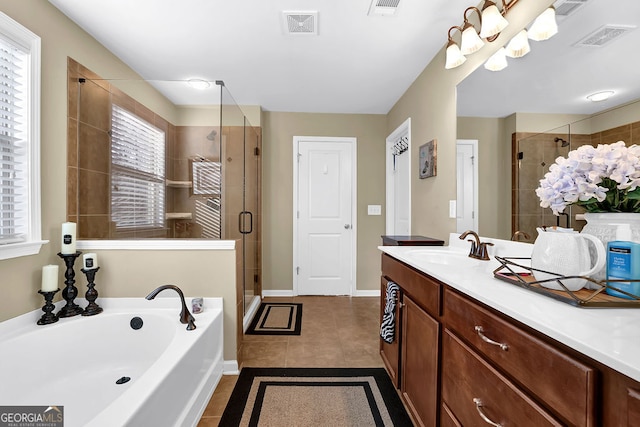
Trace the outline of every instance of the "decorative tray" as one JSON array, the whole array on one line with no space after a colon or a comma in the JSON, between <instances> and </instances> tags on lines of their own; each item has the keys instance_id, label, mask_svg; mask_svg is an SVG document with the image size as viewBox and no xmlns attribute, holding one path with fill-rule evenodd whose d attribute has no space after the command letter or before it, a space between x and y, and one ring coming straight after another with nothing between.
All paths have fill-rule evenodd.
<instances>
[{"instance_id":1,"label":"decorative tray","mask_svg":"<svg viewBox=\"0 0 640 427\"><path fill-rule=\"evenodd\" d=\"M640 308L640 296L628 293L616 287L616 282L635 282L639 280L609 280L597 281L588 277L580 276L563 276L519 264L513 260L522 262L531 258L502 257L494 256L502 265L492 272L497 279L504 281L577 307L584 307L601 308L605 307L614 308ZM571 291L562 283L564 279L580 278L588 280L590 285L578 291ZM555 278L537 281L534 276L534 271L538 271L556 276ZM607 287L629 296L631 299L622 298L605 293ZM566 290L556 290L545 288L541 284L548 282L554 282ZM595 289L587 289L589 287Z\"/></svg>"}]
</instances>

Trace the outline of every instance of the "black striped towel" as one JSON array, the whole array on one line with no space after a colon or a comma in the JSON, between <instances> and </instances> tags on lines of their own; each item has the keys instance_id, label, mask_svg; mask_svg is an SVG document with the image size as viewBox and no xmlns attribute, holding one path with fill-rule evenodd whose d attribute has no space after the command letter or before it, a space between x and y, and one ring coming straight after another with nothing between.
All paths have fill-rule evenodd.
<instances>
[{"instance_id":1,"label":"black striped towel","mask_svg":"<svg viewBox=\"0 0 640 427\"><path fill-rule=\"evenodd\" d=\"M380 335L383 340L388 343L392 343L395 339L395 321L396 323L395 315L397 299L398 299L399 287L395 282L388 281L386 286L385 307L380 330Z\"/></svg>"}]
</instances>

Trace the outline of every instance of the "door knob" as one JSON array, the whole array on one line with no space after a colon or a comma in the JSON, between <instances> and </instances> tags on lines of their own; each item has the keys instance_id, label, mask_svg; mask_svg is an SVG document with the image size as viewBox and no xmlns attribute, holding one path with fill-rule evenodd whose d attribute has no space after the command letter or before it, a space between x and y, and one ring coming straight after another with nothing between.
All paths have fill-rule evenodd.
<instances>
[{"instance_id":1,"label":"door knob","mask_svg":"<svg viewBox=\"0 0 640 427\"><path fill-rule=\"evenodd\" d=\"M348 230L349 228L350 230L351 226L350 224L346 224L345 223L344 228Z\"/></svg>"}]
</instances>

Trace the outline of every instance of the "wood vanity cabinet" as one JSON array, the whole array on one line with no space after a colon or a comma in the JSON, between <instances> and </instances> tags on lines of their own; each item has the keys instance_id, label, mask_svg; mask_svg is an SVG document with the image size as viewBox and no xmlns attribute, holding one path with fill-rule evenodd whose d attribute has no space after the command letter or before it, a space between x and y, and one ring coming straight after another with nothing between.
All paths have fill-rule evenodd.
<instances>
[{"instance_id":1,"label":"wood vanity cabinet","mask_svg":"<svg viewBox=\"0 0 640 427\"><path fill-rule=\"evenodd\" d=\"M381 289L382 315L387 280L392 280L401 287L400 302L397 306L396 341L392 346L381 342L380 351L386 367L416 425L423 426L477 426L496 424L518 426L548 426L562 425L592 427L640 426L640 383L560 343L397 260L383 253Z\"/></svg>"},{"instance_id":2,"label":"wood vanity cabinet","mask_svg":"<svg viewBox=\"0 0 640 427\"><path fill-rule=\"evenodd\" d=\"M444 315L447 329L471 345L472 351L510 377L529 393L545 403L569 425L582 426L594 425L595 413L595 392L596 372L594 368L585 364L509 321L473 302L468 297L447 288L444 297ZM443 359L450 357L444 349Z\"/></svg>"},{"instance_id":3,"label":"wood vanity cabinet","mask_svg":"<svg viewBox=\"0 0 640 427\"><path fill-rule=\"evenodd\" d=\"M381 341L380 351L387 370L399 389L405 404L415 424L421 426L436 426L439 405L438 386L440 322L442 284L409 267L387 255L382 256L382 288L381 305L384 306L386 284L390 279L401 287L400 302L397 306L398 312L396 316L396 339L399 339L398 345L390 345Z\"/></svg>"}]
</instances>

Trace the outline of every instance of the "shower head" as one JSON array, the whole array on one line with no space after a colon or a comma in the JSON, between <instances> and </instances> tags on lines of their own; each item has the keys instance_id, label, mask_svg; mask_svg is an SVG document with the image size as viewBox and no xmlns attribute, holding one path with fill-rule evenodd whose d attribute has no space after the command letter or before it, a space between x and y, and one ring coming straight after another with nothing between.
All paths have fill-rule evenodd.
<instances>
[{"instance_id":1,"label":"shower head","mask_svg":"<svg viewBox=\"0 0 640 427\"><path fill-rule=\"evenodd\" d=\"M211 141L215 141L215 138L217 134L217 132L214 128L206 137L206 139Z\"/></svg>"},{"instance_id":2,"label":"shower head","mask_svg":"<svg viewBox=\"0 0 640 427\"><path fill-rule=\"evenodd\" d=\"M561 138L557 137L554 140L554 142L561 142L561 147L565 147L569 146L569 142Z\"/></svg>"}]
</instances>

